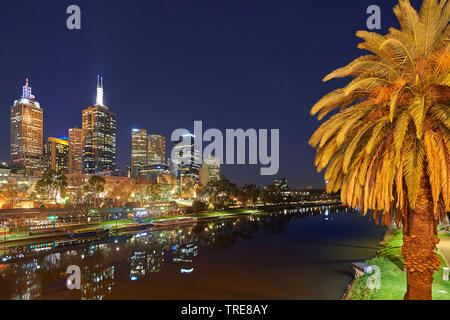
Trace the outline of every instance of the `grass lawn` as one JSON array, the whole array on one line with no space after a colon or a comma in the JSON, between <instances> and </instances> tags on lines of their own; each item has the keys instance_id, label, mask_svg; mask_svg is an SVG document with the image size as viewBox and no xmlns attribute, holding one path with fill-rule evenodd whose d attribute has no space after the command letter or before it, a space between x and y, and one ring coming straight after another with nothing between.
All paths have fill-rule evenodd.
<instances>
[{"instance_id":1,"label":"grass lawn","mask_svg":"<svg viewBox=\"0 0 450 320\"><path fill-rule=\"evenodd\" d=\"M402 239L403 235L401 229L390 230L383 241L384 248L380 252L377 257L366 261L366 264L379 266L381 271L381 288L378 290L372 290L368 289L366 283L370 275L365 275L357 279L354 284L352 289L349 293L347 299L352 300L402 300L406 291L406 274L403 270L403 259L401 256L401 247L403 243ZM434 273L433 292L433 300L450 300L450 281L443 281L443 270ZM441 258L441 267L446 266ZM447 293L439 292L446 291Z\"/></svg>"}]
</instances>

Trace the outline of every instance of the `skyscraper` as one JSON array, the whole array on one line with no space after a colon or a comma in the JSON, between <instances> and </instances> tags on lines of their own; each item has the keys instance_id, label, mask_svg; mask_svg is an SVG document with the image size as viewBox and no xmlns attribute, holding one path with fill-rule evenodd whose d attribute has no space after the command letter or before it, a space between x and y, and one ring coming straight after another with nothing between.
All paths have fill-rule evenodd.
<instances>
[{"instance_id":1,"label":"skyscraper","mask_svg":"<svg viewBox=\"0 0 450 320\"><path fill-rule=\"evenodd\" d=\"M216 157L210 156L209 157L203 160L203 164L201 169L200 170L200 181L202 185L207 185L209 181L215 180L219 180L220 178L220 159Z\"/></svg>"},{"instance_id":2,"label":"skyscraper","mask_svg":"<svg viewBox=\"0 0 450 320\"><path fill-rule=\"evenodd\" d=\"M69 173L69 160L72 156L71 149L69 146L69 142L68 138L64 137L59 138L49 137L47 141L44 146L45 164L46 169L51 169L57 172Z\"/></svg>"},{"instance_id":3,"label":"skyscraper","mask_svg":"<svg viewBox=\"0 0 450 320\"><path fill-rule=\"evenodd\" d=\"M103 106L103 79L98 77L97 86L97 94L96 105L91 106L83 110L82 115L82 125L84 146L83 157L83 169L85 173L94 174L116 169L116 114L110 111L107 106Z\"/></svg>"},{"instance_id":4,"label":"skyscraper","mask_svg":"<svg viewBox=\"0 0 450 320\"><path fill-rule=\"evenodd\" d=\"M165 137L161 135L149 135L148 138L148 157L147 164L154 165L160 165L165 164L165 146L166 144Z\"/></svg>"},{"instance_id":5,"label":"skyscraper","mask_svg":"<svg viewBox=\"0 0 450 320\"><path fill-rule=\"evenodd\" d=\"M177 168L177 177L181 179L188 178L192 179L198 183L199 181L199 172L200 166L198 163L200 156L200 151L196 147L194 143L194 135L190 134L187 134L182 137L180 141L176 143L173 149L172 161Z\"/></svg>"},{"instance_id":6,"label":"skyscraper","mask_svg":"<svg viewBox=\"0 0 450 320\"><path fill-rule=\"evenodd\" d=\"M69 129L68 135L69 133L69 147L71 150L71 158L69 158L69 173L83 173L83 150L84 146L83 139L83 132L81 128L76 127Z\"/></svg>"},{"instance_id":7,"label":"skyscraper","mask_svg":"<svg viewBox=\"0 0 450 320\"><path fill-rule=\"evenodd\" d=\"M28 79L26 79L26 83L23 89L21 99L15 101L10 110L10 154L12 163L25 166L26 172L30 175L36 176L41 174L43 169L43 110L32 93L32 89L29 85Z\"/></svg>"},{"instance_id":8,"label":"skyscraper","mask_svg":"<svg viewBox=\"0 0 450 320\"><path fill-rule=\"evenodd\" d=\"M147 164L147 158L148 154L147 150L148 146L148 141L147 130L143 129L133 129L132 132L131 168L131 176L137 178L139 175L139 171L143 166Z\"/></svg>"}]
</instances>

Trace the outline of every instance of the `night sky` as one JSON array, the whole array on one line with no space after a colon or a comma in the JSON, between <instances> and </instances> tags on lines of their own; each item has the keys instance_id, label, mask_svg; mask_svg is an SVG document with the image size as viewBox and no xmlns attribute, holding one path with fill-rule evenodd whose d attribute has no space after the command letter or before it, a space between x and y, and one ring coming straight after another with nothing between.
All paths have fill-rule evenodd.
<instances>
[{"instance_id":1,"label":"night sky","mask_svg":"<svg viewBox=\"0 0 450 320\"><path fill-rule=\"evenodd\" d=\"M361 41L354 35L357 30L366 30L367 6L377 3L382 9L382 34L391 26L399 27L392 10L397 1L391 0L302 1L297 0L96 0L2 0L0 4L0 105L3 111L0 120L0 160L9 162L9 108L20 97L25 78L29 77L33 92L44 109L44 140L49 136L66 136L68 128L81 125L81 110L95 103L97 74L103 75L105 86L105 104L118 116L118 168L123 170L130 161L132 128L147 128L151 134L164 134L169 139L175 128L193 129L193 120L202 120L204 128L233 129L239 128L280 129L280 171L277 176L260 177L259 166L223 166L223 174L238 184L249 182L268 184L276 177L286 177L293 187L324 187L323 175L317 174L313 165L315 152L306 143L320 123L309 115L310 108L322 95L344 84L347 80L322 83L321 79L330 71L346 64L363 53L355 47ZM80 5L82 13L82 30L71 31L66 28L66 8L72 4ZM419 1L411 1L417 7Z\"/></svg>"}]
</instances>

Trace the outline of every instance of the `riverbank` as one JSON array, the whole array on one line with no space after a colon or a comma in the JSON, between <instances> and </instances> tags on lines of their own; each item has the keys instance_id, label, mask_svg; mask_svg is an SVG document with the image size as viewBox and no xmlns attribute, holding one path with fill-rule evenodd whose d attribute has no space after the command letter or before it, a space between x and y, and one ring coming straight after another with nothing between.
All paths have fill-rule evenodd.
<instances>
[{"instance_id":1,"label":"riverbank","mask_svg":"<svg viewBox=\"0 0 450 320\"><path fill-rule=\"evenodd\" d=\"M3 244L22 243L24 242L45 239L59 238L67 236L67 230L81 228L81 227L98 228L126 227L127 225L136 223L132 220L117 220L115 221L110 221L97 223L81 224L76 224L57 228L56 232L40 235L30 236L28 232L23 232L10 234L7 239L0 240L0 245ZM262 212L258 210L240 209L235 210L207 212L196 214L192 214L181 216L165 216L154 218L150 218L144 219L144 222L149 223L155 220L167 220L178 219L184 217L191 217L196 218L199 220L205 220L221 218L222 219L235 217L241 215L245 215L258 214ZM57 232L58 229L63 231Z\"/></svg>"},{"instance_id":2,"label":"riverbank","mask_svg":"<svg viewBox=\"0 0 450 320\"><path fill-rule=\"evenodd\" d=\"M306 208L322 206L333 206L340 205L340 203L329 202L320 204L314 203L293 204L285 205L278 205L258 206L252 209L244 208L237 208L221 211L217 211L188 214L180 216L163 216L152 218L146 218L142 221L148 224L155 220L165 220L178 219L184 217L190 217L195 218L199 221L203 221L217 219L233 218L238 216L255 215L270 211L284 210L289 208L302 207ZM68 230L72 230L85 227L94 228L101 228L124 227L129 224L135 224L133 220L124 219L120 220L83 224L75 224L57 227L54 233L45 234L45 235L30 236L28 232L16 232L8 235L7 239L0 239L0 245L21 243L25 243L36 240L58 238L63 237L67 235Z\"/></svg>"},{"instance_id":3,"label":"riverbank","mask_svg":"<svg viewBox=\"0 0 450 320\"><path fill-rule=\"evenodd\" d=\"M367 287L366 283L370 275L365 275L353 280L342 300L403 300L406 289L406 274L403 270L403 258L401 255L401 247L403 243L403 234L401 229L389 229L382 242L383 249L379 251L377 256L365 262L370 266L379 266L381 273L381 287L377 290L371 290ZM450 281L443 281L443 268L434 274L433 291L433 300L450 300ZM441 267L446 267L446 262L439 256L441 260Z\"/></svg>"}]
</instances>

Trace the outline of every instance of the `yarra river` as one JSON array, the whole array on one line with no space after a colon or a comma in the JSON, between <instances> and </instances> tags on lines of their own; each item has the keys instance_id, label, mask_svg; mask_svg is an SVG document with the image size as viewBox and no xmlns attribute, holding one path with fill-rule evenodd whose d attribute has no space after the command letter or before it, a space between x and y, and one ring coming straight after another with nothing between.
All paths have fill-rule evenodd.
<instances>
[{"instance_id":1,"label":"yarra river","mask_svg":"<svg viewBox=\"0 0 450 320\"><path fill-rule=\"evenodd\" d=\"M367 217L363 217L349 209L333 207L318 207L313 209L296 208L253 215L200 222L194 227L177 227L165 230L148 230L112 236L74 240L51 240L45 243L48 247L35 248L36 242L25 245L0 248L0 299L262 299L340 299L352 278L351 263L370 258L375 255L386 229L377 225ZM66 270L69 265L79 266L81 271L81 290L68 290L66 286Z\"/></svg>"}]
</instances>

